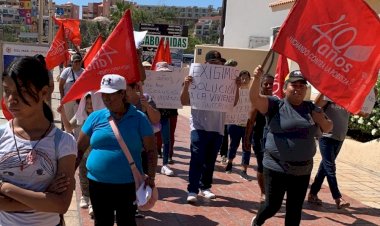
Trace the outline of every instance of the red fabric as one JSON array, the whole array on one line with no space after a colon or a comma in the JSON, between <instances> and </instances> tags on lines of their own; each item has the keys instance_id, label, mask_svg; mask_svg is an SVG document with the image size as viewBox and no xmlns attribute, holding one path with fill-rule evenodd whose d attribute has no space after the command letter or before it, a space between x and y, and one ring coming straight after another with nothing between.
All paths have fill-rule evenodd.
<instances>
[{"instance_id":1,"label":"red fabric","mask_svg":"<svg viewBox=\"0 0 380 226\"><path fill-rule=\"evenodd\" d=\"M1 105L3 114L5 118L9 121L9 120L13 119L13 115L10 113L5 103L5 101L4 96L1 101Z\"/></svg>"},{"instance_id":2,"label":"red fabric","mask_svg":"<svg viewBox=\"0 0 380 226\"><path fill-rule=\"evenodd\" d=\"M80 24L80 20L78 19L66 19L68 18L62 19L53 17L54 22L58 25L60 26L62 24L64 25L65 31L65 37L71 41L75 46L80 46L81 44Z\"/></svg>"},{"instance_id":3,"label":"red fabric","mask_svg":"<svg viewBox=\"0 0 380 226\"><path fill-rule=\"evenodd\" d=\"M104 41L101 35L99 35L93 44L90 49L85 56L83 60L84 64L85 69L90 63L95 56L96 54L100 49Z\"/></svg>"},{"instance_id":4,"label":"red fabric","mask_svg":"<svg viewBox=\"0 0 380 226\"><path fill-rule=\"evenodd\" d=\"M274 44L273 49L277 52L297 62L304 75L311 84L328 97L352 113L358 113L367 95L376 82L380 59L380 46L378 42L380 35L380 21L377 14L362 0L351 0L349 5L346 0L309 0L305 1L297 1L283 25Z\"/></svg>"},{"instance_id":5,"label":"red fabric","mask_svg":"<svg viewBox=\"0 0 380 226\"><path fill-rule=\"evenodd\" d=\"M278 97L282 99L284 97L283 90L284 81L286 77L289 73L289 69L288 65L287 58L282 55L279 55L276 68L276 72L274 80L273 89L273 95Z\"/></svg>"},{"instance_id":6,"label":"red fabric","mask_svg":"<svg viewBox=\"0 0 380 226\"><path fill-rule=\"evenodd\" d=\"M159 43L154 59L152 63L151 70L155 71L157 62L160 62L165 61L165 54L164 39L162 38Z\"/></svg>"},{"instance_id":7,"label":"red fabric","mask_svg":"<svg viewBox=\"0 0 380 226\"><path fill-rule=\"evenodd\" d=\"M140 81L140 77L137 65L137 54L134 39L130 12L128 9L122 18L94 58L66 95L62 101L63 104L73 100L81 98L83 94L89 91L100 89L100 82L103 76L107 74L117 74L125 77L128 83L132 83Z\"/></svg>"},{"instance_id":8,"label":"red fabric","mask_svg":"<svg viewBox=\"0 0 380 226\"><path fill-rule=\"evenodd\" d=\"M164 58L166 60L163 60L169 64L172 64L172 60L171 56L170 47L169 40L166 40L165 50L163 51L165 51Z\"/></svg>"},{"instance_id":9,"label":"red fabric","mask_svg":"<svg viewBox=\"0 0 380 226\"><path fill-rule=\"evenodd\" d=\"M67 49L67 44L64 37L64 27L61 25L57 32L55 37L46 56L45 61L46 59L46 66L48 70L52 70L55 67L62 63L62 62L66 64L69 59L69 54Z\"/></svg>"}]
</instances>

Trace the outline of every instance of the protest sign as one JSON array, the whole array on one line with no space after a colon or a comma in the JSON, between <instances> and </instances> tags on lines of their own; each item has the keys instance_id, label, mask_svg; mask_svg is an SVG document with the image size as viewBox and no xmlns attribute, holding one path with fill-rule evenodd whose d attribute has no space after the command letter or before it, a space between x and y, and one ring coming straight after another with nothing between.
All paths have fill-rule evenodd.
<instances>
[{"instance_id":1,"label":"protest sign","mask_svg":"<svg viewBox=\"0 0 380 226\"><path fill-rule=\"evenodd\" d=\"M181 72L173 72L161 71L161 72L146 70L146 79L144 82L144 92L149 94L155 102L157 108L161 108L176 109L182 108L182 105L180 99L181 92L182 88L182 84L184 80L184 78L187 74L185 70Z\"/></svg>"},{"instance_id":2,"label":"protest sign","mask_svg":"<svg viewBox=\"0 0 380 226\"><path fill-rule=\"evenodd\" d=\"M227 112L225 124L241 125L246 124L249 117L249 114L251 110L251 102L249 96L249 89L240 89L239 92L239 100L236 106L234 106L231 112Z\"/></svg>"},{"instance_id":3,"label":"protest sign","mask_svg":"<svg viewBox=\"0 0 380 226\"><path fill-rule=\"evenodd\" d=\"M212 111L227 112L232 110L235 98L236 90L237 87L235 81L239 74L238 68L225 66L209 64L202 64L196 63L191 65L190 71L189 75L192 76L193 80L189 88L190 100L191 105L192 109L207 110Z\"/></svg>"}]
</instances>

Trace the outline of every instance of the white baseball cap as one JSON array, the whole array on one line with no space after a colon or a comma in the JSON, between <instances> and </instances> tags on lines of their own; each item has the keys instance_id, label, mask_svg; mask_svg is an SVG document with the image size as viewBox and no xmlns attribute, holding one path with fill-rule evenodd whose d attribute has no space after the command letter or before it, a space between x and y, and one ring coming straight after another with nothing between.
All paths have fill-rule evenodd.
<instances>
[{"instance_id":1,"label":"white baseball cap","mask_svg":"<svg viewBox=\"0 0 380 226\"><path fill-rule=\"evenodd\" d=\"M95 93L105 93L109 94L114 93L120 90L126 90L126 82L125 78L119 75L115 74L106 74L108 75L104 75L102 79L100 85L100 89Z\"/></svg>"}]
</instances>

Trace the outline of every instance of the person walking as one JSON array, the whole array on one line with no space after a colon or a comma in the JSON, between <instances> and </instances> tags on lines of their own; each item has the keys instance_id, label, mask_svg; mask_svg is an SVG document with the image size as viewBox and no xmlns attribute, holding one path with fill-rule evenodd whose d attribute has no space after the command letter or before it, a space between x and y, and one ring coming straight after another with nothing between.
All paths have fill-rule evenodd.
<instances>
[{"instance_id":1,"label":"person walking","mask_svg":"<svg viewBox=\"0 0 380 226\"><path fill-rule=\"evenodd\" d=\"M263 73L260 65L254 71L254 78L250 88L250 96L253 107L266 116L268 131L266 137L264 159L263 158L265 190L265 202L262 202L259 210L256 216L252 218L251 225L263 225L265 221L273 216L281 207L285 193L287 194L286 205L285 226L296 226L300 224L302 208L309 183L311 171L313 167L313 157L316 151L315 137L320 129L325 132L329 132L332 128L332 123L319 107L308 101L304 101L307 89L306 85L307 83L301 72L297 70L290 73L285 81L284 88L284 99L279 99L275 97L260 95L260 80Z\"/></svg>"},{"instance_id":2,"label":"person walking","mask_svg":"<svg viewBox=\"0 0 380 226\"><path fill-rule=\"evenodd\" d=\"M307 202L318 205L322 205L322 200L317 197L325 178L327 179L330 191L338 209L349 207L351 204L343 199L339 189L336 174L336 159L340 151L346 135L348 128L349 119L350 113L326 97L322 94L319 94L315 100L315 104L323 109L326 115L333 121L334 125L333 130L328 133L323 133L322 137L319 140L319 148L321 153L322 159L320 163L318 171L311 186Z\"/></svg>"},{"instance_id":3,"label":"person walking","mask_svg":"<svg viewBox=\"0 0 380 226\"><path fill-rule=\"evenodd\" d=\"M190 125L191 129L190 140L191 144L190 145L191 157L189 169L189 183L187 188L188 192L187 201L189 203L196 203L198 199L197 196L200 189L203 196L208 199L215 199L216 195L211 191L214 168L216 159L223 140L225 119L226 113L222 112L191 109ZM181 103L184 105L190 105L189 88L192 81L192 77L188 75L185 79L181 94ZM224 65L221 55L218 51L212 50L207 53L205 59L206 63L220 65ZM240 84L240 81L237 77L236 81L237 85L235 100L235 106L237 102Z\"/></svg>"},{"instance_id":4,"label":"person walking","mask_svg":"<svg viewBox=\"0 0 380 226\"><path fill-rule=\"evenodd\" d=\"M98 92L102 94L102 98L106 108L93 112L86 120L79 135L78 144L78 157L77 161L80 162L84 153L91 144L90 153L88 157L86 166L88 171L87 176L89 183L90 198L94 213L95 226L101 226L114 225L114 212L116 212L116 219L117 225L136 225L135 217L136 207L134 203L136 199L135 183L131 168L136 167L143 174L141 155L141 151L146 151L148 164L147 175L145 182L153 188L155 185L155 172L157 165L157 153L154 148L154 139L152 127L146 115L129 103L126 91L127 87L125 78L119 75L113 74L109 74L102 77L100 88ZM129 163L113 132L109 122L111 118L115 121L122 138L129 149L134 161Z\"/></svg>"}]
</instances>

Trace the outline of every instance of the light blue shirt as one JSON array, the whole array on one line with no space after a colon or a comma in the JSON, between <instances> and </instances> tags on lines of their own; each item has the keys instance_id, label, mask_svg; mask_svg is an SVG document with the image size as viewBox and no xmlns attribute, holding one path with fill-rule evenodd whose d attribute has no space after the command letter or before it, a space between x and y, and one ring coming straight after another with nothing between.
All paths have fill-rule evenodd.
<instances>
[{"instance_id":1,"label":"light blue shirt","mask_svg":"<svg viewBox=\"0 0 380 226\"><path fill-rule=\"evenodd\" d=\"M96 111L89 115L82 128L83 133L84 133L91 137L90 141L91 149L86 165L88 170L87 177L92 180L104 183L112 183L117 184L130 183L135 182L128 161L119 144L108 121L110 114L108 108ZM144 137L153 135L152 127L145 114L138 110L131 104L126 114L117 122L117 126L123 139L127 146L133 158L138 169L142 172L141 152L143 148L143 139Z\"/></svg>"},{"instance_id":2,"label":"light blue shirt","mask_svg":"<svg viewBox=\"0 0 380 226\"><path fill-rule=\"evenodd\" d=\"M196 130L203 130L209 132L217 132L221 135L223 136L224 134L224 124L226 116L226 113L222 112L210 111L191 109L190 124L191 131Z\"/></svg>"}]
</instances>

